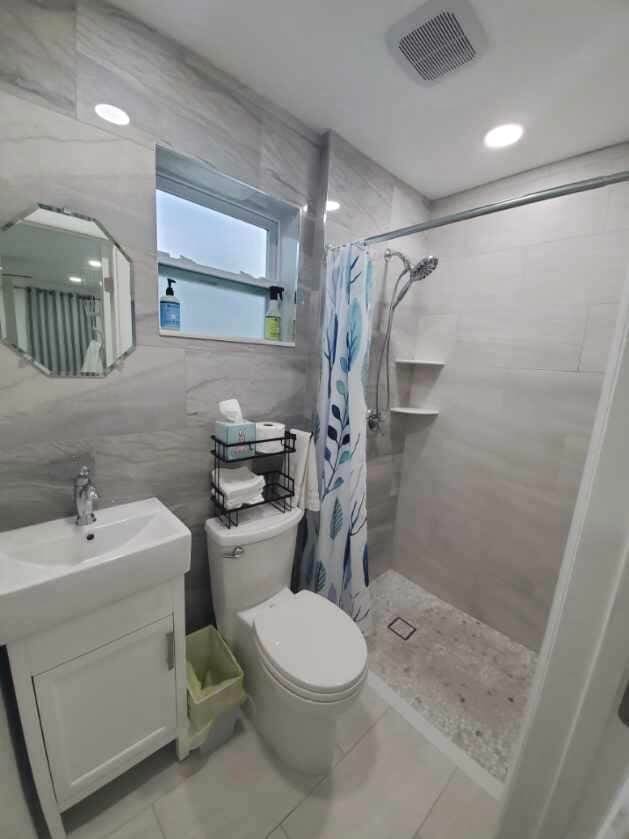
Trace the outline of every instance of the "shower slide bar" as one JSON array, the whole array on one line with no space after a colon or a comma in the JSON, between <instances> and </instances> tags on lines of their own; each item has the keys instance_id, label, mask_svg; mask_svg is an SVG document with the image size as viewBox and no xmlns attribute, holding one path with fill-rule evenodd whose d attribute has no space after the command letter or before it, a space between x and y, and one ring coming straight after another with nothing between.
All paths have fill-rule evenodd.
<instances>
[{"instance_id":1,"label":"shower slide bar","mask_svg":"<svg viewBox=\"0 0 629 839\"><path fill-rule=\"evenodd\" d=\"M544 201L550 199L587 191L598 189L615 184L629 181L629 169L619 172L583 180L545 189L518 197L484 205L474 208L413 225L393 230L358 240L351 243L365 245L383 243L399 238L475 218Z\"/></svg>"}]
</instances>

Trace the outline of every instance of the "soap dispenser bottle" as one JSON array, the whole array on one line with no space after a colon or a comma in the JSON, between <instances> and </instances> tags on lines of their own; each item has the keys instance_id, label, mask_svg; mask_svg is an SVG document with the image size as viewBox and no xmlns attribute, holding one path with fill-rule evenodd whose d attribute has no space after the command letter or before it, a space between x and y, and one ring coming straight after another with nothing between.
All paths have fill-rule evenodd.
<instances>
[{"instance_id":1,"label":"soap dispenser bottle","mask_svg":"<svg viewBox=\"0 0 629 839\"><path fill-rule=\"evenodd\" d=\"M284 288L273 285L269 289L269 299L265 316L264 335L266 340L277 341L281 340L281 313L280 302L283 297Z\"/></svg>"},{"instance_id":2,"label":"soap dispenser bottle","mask_svg":"<svg viewBox=\"0 0 629 839\"><path fill-rule=\"evenodd\" d=\"M164 295L160 299L160 324L161 328L169 330L180 330L180 303L175 295L172 287L176 281L172 279L167 279L168 285Z\"/></svg>"}]
</instances>

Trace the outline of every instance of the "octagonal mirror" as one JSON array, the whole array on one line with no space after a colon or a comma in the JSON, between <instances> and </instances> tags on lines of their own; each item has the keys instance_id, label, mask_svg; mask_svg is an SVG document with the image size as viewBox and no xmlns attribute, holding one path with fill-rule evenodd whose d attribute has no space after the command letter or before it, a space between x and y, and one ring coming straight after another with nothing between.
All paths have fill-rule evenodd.
<instances>
[{"instance_id":1,"label":"octagonal mirror","mask_svg":"<svg viewBox=\"0 0 629 839\"><path fill-rule=\"evenodd\" d=\"M134 314L132 264L121 249L97 220L62 209L40 205L0 230L0 336L1 340L49 376L67 377L104 376L134 347Z\"/></svg>"}]
</instances>

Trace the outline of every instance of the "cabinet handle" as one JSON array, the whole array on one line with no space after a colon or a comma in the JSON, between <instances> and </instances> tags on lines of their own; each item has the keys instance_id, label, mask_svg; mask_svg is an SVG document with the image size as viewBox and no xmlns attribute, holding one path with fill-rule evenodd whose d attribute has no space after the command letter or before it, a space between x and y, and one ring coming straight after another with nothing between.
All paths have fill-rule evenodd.
<instances>
[{"instance_id":1,"label":"cabinet handle","mask_svg":"<svg viewBox=\"0 0 629 839\"><path fill-rule=\"evenodd\" d=\"M173 670L175 666L175 636L173 631L166 633L167 649L167 662L169 670Z\"/></svg>"}]
</instances>

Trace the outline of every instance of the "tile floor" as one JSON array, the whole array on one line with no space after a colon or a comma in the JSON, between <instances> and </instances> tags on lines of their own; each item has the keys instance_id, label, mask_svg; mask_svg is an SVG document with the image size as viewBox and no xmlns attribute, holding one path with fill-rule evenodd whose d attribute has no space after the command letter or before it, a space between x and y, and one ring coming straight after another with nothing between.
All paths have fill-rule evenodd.
<instances>
[{"instance_id":1,"label":"tile floor","mask_svg":"<svg viewBox=\"0 0 629 839\"><path fill-rule=\"evenodd\" d=\"M208 758L197 753L179 765L170 746L66 813L65 823L73 839L268 839L490 839L497 817L498 803L408 722L368 685L359 701L339 723L338 752L334 767L325 778L305 777L280 765L245 720L234 738Z\"/></svg>"},{"instance_id":2,"label":"tile floor","mask_svg":"<svg viewBox=\"0 0 629 839\"><path fill-rule=\"evenodd\" d=\"M368 642L370 668L425 718L497 779L504 781L523 718L529 690L536 663L536 654L426 591L395 571L389 570L374 580L371 587L375 632Z\"/></svg>"}]
</instances>

